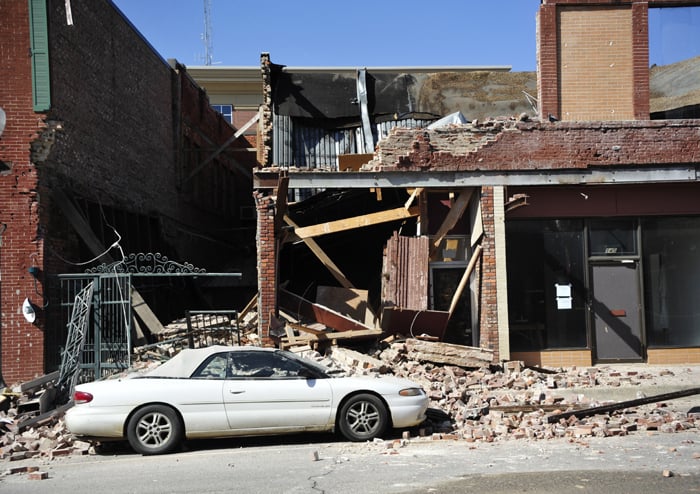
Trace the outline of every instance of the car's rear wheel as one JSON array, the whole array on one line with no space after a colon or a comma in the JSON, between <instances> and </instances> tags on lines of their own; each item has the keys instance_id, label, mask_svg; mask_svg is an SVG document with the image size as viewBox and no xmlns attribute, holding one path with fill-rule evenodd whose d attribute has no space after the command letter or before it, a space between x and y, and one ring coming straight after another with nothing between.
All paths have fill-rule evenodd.
<instances>
[{"instance_id":1,"label":"car's rear wheel","mask_svg":"<svg viewBox=\"0 0 700 494\"><path fill-rule=\"evenodd\" d=\"M388 412L382 400L375 396L370 394L362 393L349 398L341 408L337 426L344 437L351 441L364 441L373 439L382 435L388 426Z\"/></svg>"},{"instance_id":2,"label":"car's rear wheel","mask_svg":"<svg viewBox=\"0 0 700 494\"><path fill-rule=\"evenodd\" d=\"M183 426L177 414L172 408L162 405L149 405L137 411L130 419L127 426L127 438L130 445L136 452L146 455L170 453L180 446L183 436Z\"/></svg>"}]
</instances>

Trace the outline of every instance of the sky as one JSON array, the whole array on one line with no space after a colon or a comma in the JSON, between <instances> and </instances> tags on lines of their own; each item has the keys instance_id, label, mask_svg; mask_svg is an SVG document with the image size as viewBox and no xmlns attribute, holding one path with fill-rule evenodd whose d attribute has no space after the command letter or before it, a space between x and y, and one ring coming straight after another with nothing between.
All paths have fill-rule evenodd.
<instances>
[{"instance_id":1,"label":"sky","mask_svg":"<svg viewBox=\"0 0 700 494\"><path fill-rule=\"evenodd\" d=\"M212 65L257 67L262 52L269 52L272 62L286 66L333 67L421 66L511 66L513 71L534 71L536 67L536 14L541 0L349 0L268 0L264 2L225 0L207 0L210 4L210 28ZM187 66L206 65L204 0L112 0L164 59L174 58ZM694 8L650 9L650 64L664 65L700 54L700 7Z\"/></svg>"}]
</instances>

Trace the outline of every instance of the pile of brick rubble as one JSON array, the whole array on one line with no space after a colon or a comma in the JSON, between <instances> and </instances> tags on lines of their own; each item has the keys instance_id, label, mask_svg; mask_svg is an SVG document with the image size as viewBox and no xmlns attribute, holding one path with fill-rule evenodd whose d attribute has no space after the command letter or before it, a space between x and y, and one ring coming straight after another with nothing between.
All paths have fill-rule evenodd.
<instances>
[{"instance_id":1,"label":"pile of brick rubble","mask_svg":"<svg viewBox=\"0 0 700 494\"><path fill-rule=\"evenodd\" d=\"M628 434L637 431L657 431L663 433L699 429L700 414L670 409L664 402L581 418L570 417L549 424L548 417L554 413L577 408L588 408L602 404L586 397L585 391L567 397L565 390L607 387L640 387L652 384L661 376L673 380L676 376L669 370L655 369L621 372L612 367L553 369L527 369L519 362L507 362L502 366L485 366L474 368L415 361L403 341L396 341L366 354L334 346L322 355L308 347L296 350L301 354L324 364L338 374L353 375L372 375L391 374L413 380L423 386L431 400L428 421L412 434L432 439L476 441L488 442L521 439L541 440L562 437L577 438L595 436L603 437ZM18 411L22 401L31 398L7 392L2 396L11 403L0 409L0 458L12 461L39 456L51 458L69 454L93 454L96 445L77 440L66 430L60 413L52 415L28 428L17 427L25 417ZM166 357L148 351L128 372L143 372L159 365Z\"/></svg>"}]
</instances>

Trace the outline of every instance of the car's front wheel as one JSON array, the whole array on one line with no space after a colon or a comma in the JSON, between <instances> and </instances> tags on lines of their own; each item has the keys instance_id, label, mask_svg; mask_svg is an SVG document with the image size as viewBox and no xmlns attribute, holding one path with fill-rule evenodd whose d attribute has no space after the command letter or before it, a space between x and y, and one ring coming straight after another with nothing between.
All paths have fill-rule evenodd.
<instances>
[{"instance_id":1,"label":"car's front wheel","mask_svg":"<svg viewBox=\"0 0 700 494\"><path fill-rule=\"evenodd\" d=\"M130 419L127 426L127 439L132 448L137 452L145 455L162 454L172 452L181 444L183 436L183 426L177 414L172 408L162 405L149 405L137 411Z\"/></svg>"},{"instance_id":2,"label":"car's front wheel","mask_svg":"<svg viewBox=\"0 0 700 494\"><path fill-rule=\"evenodd\" d=\"M385 405L377 396L362 393L354 396L347 400L341 408L338 422L338 426L342 435L351 441L362 441L371 440L382 435L388 426L388 412Z\"/></svg>"}]
</instances>

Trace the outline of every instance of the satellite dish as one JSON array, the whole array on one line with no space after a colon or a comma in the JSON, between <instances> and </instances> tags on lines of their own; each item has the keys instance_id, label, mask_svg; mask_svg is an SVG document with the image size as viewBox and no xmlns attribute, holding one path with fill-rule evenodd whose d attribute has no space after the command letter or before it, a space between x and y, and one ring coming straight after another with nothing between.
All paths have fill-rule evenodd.
<instances>
[{"instance_id":1,"label":"satellite dish","mask_svg":"<svg viewBox=\"0 0 700 494\"><path fill-rule=\"evenodd\" d=\"M6 115L3 109L0 106L0 136L2 136L6 123Z\"/></svg>"},{"instance_id":2,"label":"satellite dish","mask_svg":"<svg viewBox=\"0 0 700 494\"><path fill-rule=\"evenodd\" d=\"M32 304L27 297L25 299L22 306L22 311L25 318L29 323L33 323L36 319L36 312Z\"/></svg>"}]
</instances>

